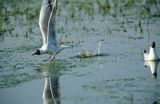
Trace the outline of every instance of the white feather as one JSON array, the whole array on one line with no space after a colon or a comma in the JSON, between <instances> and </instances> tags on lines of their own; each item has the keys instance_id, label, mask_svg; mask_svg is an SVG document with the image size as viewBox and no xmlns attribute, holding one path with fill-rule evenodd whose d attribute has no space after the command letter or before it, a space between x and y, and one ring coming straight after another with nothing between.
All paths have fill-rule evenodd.
<instances>
[{"instance_id":1,"label":"white feather","mask_svg":"<svg viewBox=\"0 0 160 104\"><path fill-rule=\"evenodd\" d=\"M144 52L143 56L144 54L144 60L148 61L149 60L159 60L159 58L156 52L155 46L154 49L151 45L150 48L149 53L145 52Z\"/></svg>"}]
</instances>

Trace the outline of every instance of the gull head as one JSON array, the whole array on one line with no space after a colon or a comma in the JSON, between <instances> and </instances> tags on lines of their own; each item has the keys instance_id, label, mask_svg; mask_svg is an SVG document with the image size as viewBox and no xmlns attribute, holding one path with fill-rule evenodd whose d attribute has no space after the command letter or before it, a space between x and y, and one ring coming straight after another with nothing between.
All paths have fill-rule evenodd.
<instances>
[{"instance_id":1,"label":"gull head","mask_svg":"<svg viewBox=\"0 0 160 104\"><path fill-rule=\"evenodd\" d=\"M153 74L154 78L157 78L157 72L156 72L154 73Z\"/></svg>"},{"instance_id":2,"label":"gull head","mask_svg":"<svg viewBox=\"0 0 160 104\"><path fill-rule=\"evenodd\" d=\"M39 49L37 49L35 53L31 54L34 55L40 55L41 53Z\"/></svg>"},{"instance_id":3,"label":"gull head","mask_svg":"<svg viewBox=\"0 0 160 104\"><path fill-rule=\"evenodd\" d=\"M151 47L153 48L157 47L156 46L155 42L152 42Z\"/></svg>"}]
</instances>

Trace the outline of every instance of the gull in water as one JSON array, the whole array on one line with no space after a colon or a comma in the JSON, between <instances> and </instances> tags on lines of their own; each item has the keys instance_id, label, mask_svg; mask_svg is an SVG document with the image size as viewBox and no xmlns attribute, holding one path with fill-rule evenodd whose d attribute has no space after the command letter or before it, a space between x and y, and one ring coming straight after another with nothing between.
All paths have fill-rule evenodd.
<instances>
[{"instance_id":1,"label":"gull in water","mask_svg":"<svg viewBox=\"0 0 160 104\"><path fill-rule=\"evenodd\" d=\"M54 60L56 55L62 51L64 49L68 47L69 46L63 46L65 45L58 46L57 43L56 36L55 25L57 5L58 0L54 0L54 3L53 0L43 0L41 7L39 19L39 26L42 34L43 40L43 44L41 48L37 49L35 53L31 55L35 55L48 54L53 55L53 58L51 59L51 55L47 60L49 59L53 60Z\"/></svg>"},{"instance_id":2,"label":"gull in water","mask_svg":"<svg viewBox=\"0 0 160 104\"><path fill-rule=\"evenodd\" d=\"M159 58L156 52L156 46L155 42L152 42L151 46L150 47L149 53L145 52L147 51L145 49L143 55L144 56L144 60L146 61L150 61L153 60L151 61L155 60L159 60Z\"/></svg>"}]
</instances>

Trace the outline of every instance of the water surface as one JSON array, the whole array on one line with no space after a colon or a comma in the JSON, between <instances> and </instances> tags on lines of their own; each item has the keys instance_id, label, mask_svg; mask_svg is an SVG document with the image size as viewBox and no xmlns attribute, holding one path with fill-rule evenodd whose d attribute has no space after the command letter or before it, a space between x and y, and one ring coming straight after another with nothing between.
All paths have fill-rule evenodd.
<instances>
[{"instance_id":1,"label":"water surface","mask_svg":"<svg viewBox=\"0 0 160 104\"><path fill-rule=\"evenodd\" d=\"M87 2L85 6L80 9L76 9L79 7L74 1L65 5L65 1L61 1L59 4L60 8L57 20L57 36L59 43L63 43L72 46L71 48L65 50L59 54L53 62L44 62L43 60L49 57L48 55L36 56L30 55L42 44L41 34L38 25L38 13L41 3L34 0L28 0L28 5L24 4L24 9L17 10L23 6L17 3L17 8L11 9L14 7L14 3L9 2L7 9L7 16L2 25L3 29L0 36L0 103L5 104L39 104L44 102L43 96L44 92L44 88L47 78L51 80L51 85L54 86L53 81L57 77L59 97L55 99L60 99L59 102L63 104L104 104L108 103L113 104L160 104L160 76L160 66L157 67L157 77L153 76L150 67L144 67L143 54L144 49L149 49L150 42L155 41L157 46L157 52L160 56L160 18L151 14L140 16L136 14L132 9L121 13L118 11L119 14L115 15L114 10L110 10L104 16L104 10L100 12L96 3L94 5L94 12L90 11L90 2ZM73 57L84 50L94 52L100 41L102 42L101 49L101 53L106 55L82 59ZM153 8L152 13L157 12ZM138 6L135 2L134 6Z\"/></svg>"}]
</instances>

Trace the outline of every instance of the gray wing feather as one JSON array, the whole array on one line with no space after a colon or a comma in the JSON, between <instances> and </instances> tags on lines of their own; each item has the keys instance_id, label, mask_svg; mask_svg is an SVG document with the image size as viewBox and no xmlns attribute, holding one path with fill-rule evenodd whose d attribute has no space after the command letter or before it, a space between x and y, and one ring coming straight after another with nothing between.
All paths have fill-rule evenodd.
<instances>
[{"instance_id":1,"label":"gray wing feather","mask_svg":"<svg viewBox=\"0 0 160 104\"><path fill-rule=\"evenodd\" d=\"M57 46L56 36L55 25L56 22L55 21L56 17L55 19L56 15L57 5L57 0L54 0L53 6L51 7L53 7L51 12L48 24L48 44L55 46Z\"/></svg>"},{"instance_id":2,"label":"gray wing feather","mask_svg":"<svg viewBox=\"0 0 160 104\"><path fill-rule=\"evenodd\" d=\"M39 19L39 24L43 39L43 45L47 44L47 36L48 38L47 34L48 28L48 23L52 9L52 0L43 0L41 7Z\"/></svg>"}]
</instances>

